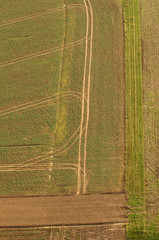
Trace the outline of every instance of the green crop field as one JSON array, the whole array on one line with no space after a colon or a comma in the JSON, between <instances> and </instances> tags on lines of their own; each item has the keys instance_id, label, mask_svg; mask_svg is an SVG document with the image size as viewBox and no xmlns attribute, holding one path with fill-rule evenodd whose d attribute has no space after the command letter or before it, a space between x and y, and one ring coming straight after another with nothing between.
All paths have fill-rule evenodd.
<instances>
[{"instance_id":1,"label":"green crop field","mask_svg":"<svg viewBox=\"0 0 159 240\"><path fill-rule=\"evenodd\" d=\"M23 3L19 1L7 1L3 8L0 23L1 38L0 55L1 102L0 119L1 128L0 151L0 159L1 163L0 170L0 195L65 194L93 192L121 192L124 188L124 96L123 51L123 37L122 10L121 5L117 0L114 4L95 1L75 1L67 0L63 1L40 1L36 4L31 1ZM12 11L8 8L9 2L12 6ZM103 55L108 56L103 59Z\"/></svg>"},{"instance_id":2,"label":"green crop field","mask_svg":"<svg viewBox=\"0 0 159 240\"><path fill-rule=\"evenodd\" d=\"M72 153L60 154L68 149L70 143L69 140L74 133L72 139L78 136L75 133L79 126L81 110L81 91L82 87L81 74L83 69L86 20L86 14L84 9L84 5L72 4L68 2L68 6L66 9L62 1L47 1L47 5L42 1L35 5L31 2L27 2L27 6L19 1L14 2L6 1L12 5L13 12L8 12L8 5L4 4L0 28L1 39L0 52L0 70L1 92L0 99L1 103L0 118L1 131L0 146L0 158L1 164L0 175L1 179L0 184L0 191L1 195L11 195L71 193L76 191L77 179L77 161ZM76 119L74 122L74 115L76 115Z\"/></svg>"},{"instance_id":3,"label":"green crop field","mask_svg":"<svg viewBox=\"0 0 159 240\"><path fill-rule=\"evenodd\" d=\"M88 144L87 168L89 181L88 184L88 192L120 192L124 190L124 179L123 175L124 169L124 103L124 93L125 89L124 82L124 68L123 61L124 57L123 52L123 36L122 9L120 3L116 0L112 5L112 1L97 1L91 1L94 14L94 34L92 68L91 93L90 98L90 121L88 131L89 136L87 144Z\"/></svg>"},{"instance_id":4,"label":"green crop field","mask_svg":"<svg viewBox=\"0 0 159 240\"><path fill-rule=\"evenodd\" d=\"M0 0L0 196L57 195L75 194L122 193L127 194L128 223L126 227L126 238L130 240L159 240L159 197L158 193L159 185L159 166L158 162L159 148L159 97L158 70L159 54L158 50L159 34L159 13L158 0L35 0ZM85 228L75 227L39 229L12 229L10 237L5 229L0 230L0 239L18 239L20 235L25 239L80 239L88 237ZM125 224L120 235L125 239ZM93 229L96 234L104 229ZM112 234L112 240L117 237Z\"/></svg>"}]
</instances>

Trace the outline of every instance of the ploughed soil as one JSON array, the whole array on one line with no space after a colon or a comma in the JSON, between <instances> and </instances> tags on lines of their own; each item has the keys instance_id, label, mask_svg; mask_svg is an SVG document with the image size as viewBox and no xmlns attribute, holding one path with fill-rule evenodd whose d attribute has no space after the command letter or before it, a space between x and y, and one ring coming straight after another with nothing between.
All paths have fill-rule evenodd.
<instances>
[{"instance_id":1,"label":"ploughed soil","mask_svg":"<svg viewBox=\"0 0 159 240\"><path fill-rule=\"evenodd\" d=\"M73 226L47 227L25 228L1 228L0 231L0 240L35 240L39 239L46 240L79 240L112 240L122 240L126 239L126 231L125 224L122 224L118 224L87 225Z\"/></svg>"},{"instance_id":2,"label":"ploughed soil","mask_svg":"<svg viewBox=\"0 0 159 240\"><path fill-rule=\"evenodd\" d=\"M9 227L50 226L72 225L103 224L107 224L126 223L127 219L126 217L127 213L125 205L126 205L126 195L121 193L117 194L111 194L91 195L87 195L59 196L39 197L1 198L0 201L0 227Z\"/></svg>"}]
</instances>

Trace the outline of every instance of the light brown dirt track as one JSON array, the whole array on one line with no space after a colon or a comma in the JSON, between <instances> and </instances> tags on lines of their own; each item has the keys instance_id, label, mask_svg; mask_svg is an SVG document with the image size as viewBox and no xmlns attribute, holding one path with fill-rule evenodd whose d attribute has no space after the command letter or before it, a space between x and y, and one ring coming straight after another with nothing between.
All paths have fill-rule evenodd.
<instances>
[{"instance_id":1,"label":"light brown dirt track","mask_svg":"<svg viewBox=\"0 0 159 240\"><path fill-rule=\"evenodd\" d=\"M0 227L40 226L51 226L88 224L121 223L127 223L126 214L126 210L124 207L126 202L126 198L125 194L105 194L101 195L84 195L76 196L78 195L70 196L30 197L14 198L0 198Z\"/></svg>"}]
</instances>

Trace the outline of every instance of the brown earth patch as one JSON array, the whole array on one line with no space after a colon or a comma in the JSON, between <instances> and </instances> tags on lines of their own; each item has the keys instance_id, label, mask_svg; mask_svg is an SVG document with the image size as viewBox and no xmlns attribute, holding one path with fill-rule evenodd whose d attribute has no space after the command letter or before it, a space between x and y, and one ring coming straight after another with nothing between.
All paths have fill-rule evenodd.
<instances>
[{"instance_id":1,"label":"brown earth patch","mask_svg":"<svg viewBox=\"0 0 159 240\"><path fill-rule=\"evenodd\" d=\"M121 240L125 239L125 224L108 224L104 225L88 225L61 227L47 227L25 228L6 228L0 229L0 239L7 240L27 240L25 239L34 240L40 239L46 240L50 239L59 240L63 239L64 240L69 240L67 239L75 240L79 239L86 240L90 239L93 240L101 239L108 240L117 240L115 239Z\"/></svg>"},{"instance_id":2,"label":"brown earth patch","mask_svg":"<svg viewBox=\"0 0 159 240\"><path fill-rule=\"evenodd\" d=\"M0 223L0 227L17 227L42 226L81 225L85 224L126 223L127 221L126 216L127 212L125 207L126 201L126 195L121 193L117 194L90 195L85 195L61 196L39 197L7 198L0 198L0 216L1 214Z\"/></svg>"}]
</instances>

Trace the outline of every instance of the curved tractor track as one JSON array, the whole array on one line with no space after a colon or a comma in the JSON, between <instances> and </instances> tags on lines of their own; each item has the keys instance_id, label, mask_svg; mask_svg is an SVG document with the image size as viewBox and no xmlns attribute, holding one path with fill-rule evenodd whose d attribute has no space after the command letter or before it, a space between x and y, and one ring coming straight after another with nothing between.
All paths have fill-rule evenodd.
<instances>
[{"instance_id":1,"label":"curved tractor track","mask_svg":"<svg viewBox=\"0 0 159 240\"><path fill-rule=\"evenodd\" d=\"M0 116L4 116L15 112L23 110L28 109L28 108L32 110L37 106L45 104L51 102L54 104L57 102L53 102L59 98L71 98L75 97L80 100L81 100L81 94L77 92L73 92L73 91L71 92L67 92L64 94L60 94L60 97L58 93L56 93L53 95L46 97L35 100L18 105L8 108L1 110L0 111ZM33 106L34 108L32 108Z\"/></svg>"}]
</instances>

